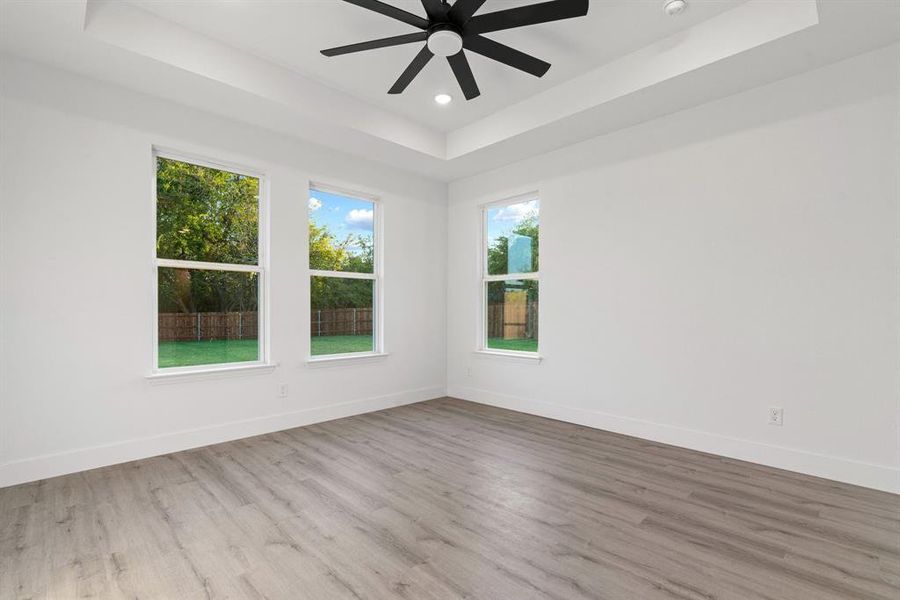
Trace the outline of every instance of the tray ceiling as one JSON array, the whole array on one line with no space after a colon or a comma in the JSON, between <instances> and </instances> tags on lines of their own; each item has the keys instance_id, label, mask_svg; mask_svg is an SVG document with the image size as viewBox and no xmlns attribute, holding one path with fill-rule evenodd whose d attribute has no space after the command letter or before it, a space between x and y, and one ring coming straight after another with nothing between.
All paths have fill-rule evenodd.
<instances>
[{"instance_id":1,"label":"tray ceiling","mask_svg":"<svg viewBox=\"0 0 900 600\"><path fill-rule=\"evenodd\" d=\"M323 48L404 33L408 26L338 0L283 1L255 0L45 0L44 2L0 2L0 52L30 59L334 148L426 176L447 181L477 173L800 73L900 41L900 3L895 0L787 0L689 0L689 9L676 19L665 15L661 0L594 0L587 17L489 34L494 38L554 64L541 80L474 55L469 57L483 95L466 103L445 61L435 60L402 96L390 96L385 92L418 49L416 44L327 59L318 52ZM533 3L516 0L488 0L482 12ZM436 106L432 96L448 91L456 100L448 106ZM422 12L419 1L393 0L409 12Z\"/></svg>"}]
</instances>

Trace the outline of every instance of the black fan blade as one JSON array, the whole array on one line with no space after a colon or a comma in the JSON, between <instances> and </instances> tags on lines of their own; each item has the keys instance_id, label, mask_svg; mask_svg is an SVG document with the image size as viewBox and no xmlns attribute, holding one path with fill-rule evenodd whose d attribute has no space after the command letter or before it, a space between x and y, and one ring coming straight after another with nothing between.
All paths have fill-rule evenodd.
<instances>
[{"instance_id":1,"label":"black fan blade","mask_svg":"<svg viewBox=\"0 0 900 600\"><path fill-rule=\"evenodd\" d=\"M447 6L440 0L421 0L424 9L430 21L439 21L443 20L447 12Z\"/></svg>"},{"instance_id":2,"label":"black fan blade","mask_svg":"<svg viewBox=\"0 0 900 600\"><path fill-rule=\"evenodd\" d=\"M447 57L449 63L464 95L468 101L480 95L480 92L469 64L464 52L460 50L457 54Z\"/></svg>"},{"instance_id":3,"label":"black fan blade","mask_svg":"<svg viewBox=\"0 0 900 600\"><path fill-rule=\"evenodd\" d=\"M388 94L398 94L403 92L430 60L434 56L426 45L422 49L416 56L404 72L400 76L393 86L389 90Z\"/></svg>"},{"instance_id":4,"label":"black fan blade","mask_svg":"<svg viewBox=\"0 0 900 600\"><path fill-rule=\"evenodd\" d=\"M537 24L559 20L584 16L588 13L589 5L589 0L554 0L537 4L488 13L474 17L467 24L466 31L472 33L484 33Z\"/></svg>"},{"instance_id":5,"label":"black fan blade","mask_svg":"<svg viewBox=\"0 0 900 600\"><path fill-rule=\"evenodd\" d=\"M429 21L419 16L387 4L378 0L344 0L344 1L398 20L423 30L429 28Z\"/></svg>"},{"instance_id":6,"label":"black fan blade","mask_svg":"<svg viewBox=\"0 0 900 600\"><path fill-rule=\"evenodd\" d=\"M526 72L541 78L549 69L551 65L546 62L505 45L481 36L475 35L464 37L464 48L507 65Z\"/></svg>"},{"instance_id":7,"label":"black fan blade","mask_svg":"<svg viewBox=\"0 0 900 600\"><path fill-rule=\"evenodd\" d=\"M326 56L335 56L380 48L399 45L427 40L428 32L419 32L364 42L338 47L322 50L321 53Z\"/></svg>"},{"instance_id":8,"label":"black fan blade","mask_svg":"<svg viewBox=\"0 0 900 600\"><path fill-rule=\"evenodd\" d=\"M471 19L475 12L484 4L485 0L457 0L447 15L456 23L461 25L464 24Z\"/></svg>"}]
</instances>

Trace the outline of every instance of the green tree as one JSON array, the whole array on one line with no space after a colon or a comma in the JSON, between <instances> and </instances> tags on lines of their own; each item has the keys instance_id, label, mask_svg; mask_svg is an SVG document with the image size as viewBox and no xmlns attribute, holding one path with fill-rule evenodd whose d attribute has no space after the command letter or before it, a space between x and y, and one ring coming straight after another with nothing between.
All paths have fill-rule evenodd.
<instances>
[{"instance_id":1,"label":"green tree","mask_svg":"<svg viewBox=\"0 0 900 600\"><path fill-rule=\"evenodd\" d=\"M347 261L347 243L340 243L330 231L324 226L319 226L310 218L308 227L309 233L309 267L314 270L335 271L341 270Z\"/></svg>"},{"instance_id":2,"label":"green tree","mask_svg":"<svg viewBox=\"0 0 900 600\"><path fill-rule=\"evenodd\" d=\"M340 240L324 226L318 225L310 218L309 223L309 260L311 269L318 270L372 273L374 266L374 248L371 237L351 234ZM313 277L311 283L311 305L313 309L364 307L371 307L373 299L372 282L368 280L348 279L341 279L329 277Z\"/></svg>"},{"instance_id":3,"label":"green tree","mask_svg":"<svg viewBox=\"0 0 900 600\"><path fill-rule=\"evenodd\" d=\"M164 158L157 158L157 256L161 258L237 264L255 264L258 260L258 203L259 183L257 179L225 171ZM159 312L216 312L257 310L258 304L258 283L256 274L161 268L159 275Z\"/></svg>"},{"instance_id":4,"label":"green tree","mask_svg":"<svg viewBox=\"0 0 900 600\"><path fill-rule=\"evenodd\" d=\"M255 264L258 260L258 203L259 181L255 178L220 170L158 157L157 166L157 256L161 258L243 264Z\"/></svg>"}]
</instances>

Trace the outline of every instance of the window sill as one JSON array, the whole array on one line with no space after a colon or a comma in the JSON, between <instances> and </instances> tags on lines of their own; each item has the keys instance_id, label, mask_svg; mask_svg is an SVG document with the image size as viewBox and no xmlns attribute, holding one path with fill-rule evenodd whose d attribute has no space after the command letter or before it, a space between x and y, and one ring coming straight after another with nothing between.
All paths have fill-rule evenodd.
<instances>
[{"instance_id":1,"label":"window sill","mask_svg":"<svg viewBox=\"0 0 900 600\"><path fill-rule=\"evenodd\" d=\"M258 364L227 366L219 366L215 367L173 371L162 370L148 375L144 378L151 384L163 384L233 377L245 375L258 375L271 373L277 368L278 363L271 364Z\"/></svg>"},{"instance_id":2,"label":"window sill","mask_svg":"<svg viewBox=\"0 0 900 600\"><path fill-rule=\"evenodd\" d=\"M306 366L313 367L343 366L357 364L362 364L374 362L382 360L388 357L389 353L360 353L358 354L348 354L322 355L307 359Z\"/></svg>"},{"instance_id":3,"label":"window sill","mask_svg":"<svg viewBox=\"0 0 900 600\"><path fill-rule=\"evenodd\" d=\"M540 355L535 353L515 352L507 352L488 350L478 350L473 352L473 355L480 358L494 358L504 360L537 364L541 363L544 358Z\"/></svg>"}]
</instances>

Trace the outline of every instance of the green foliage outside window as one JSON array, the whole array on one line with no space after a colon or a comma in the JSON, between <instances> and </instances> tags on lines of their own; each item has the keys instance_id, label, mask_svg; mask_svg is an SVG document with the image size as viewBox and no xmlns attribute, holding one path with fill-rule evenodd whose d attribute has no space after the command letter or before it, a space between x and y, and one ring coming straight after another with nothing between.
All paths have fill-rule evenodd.
<instances>
[{"instance_id":1,"label":"green foliage outside window","mask_svg":"<svg viewBox=\"0 0 900 600\"><path fill-rule=\"evenodd\" d=\"M258 209L259 180L255 178L216 169L160 157L157 161L157 258L236 264L258 264ZM258 307L258 276L254 273L233 273L191 269L159 269L159 312L164 313L255 311Z\"/></svg>"},{"instance_id":2,"label":"green foliage outside window","mask_svg":"<svg viewBox=\"0 0 900 600\"><path fill-rule=\"evenodd\" d=\"M318 225L309 218L309 251L310 269L315 270L366 273L374 273L374 246L369 236L349 234L341 240L326 227ZM372 307L372 290L370 281L329 277L314 277L311 281L311 305L313 309L367 307Z\"/></svg>"},{"instance_id":3,"label":"green foliage outside window","mask_svg":"<svg viewBox=\"0 0 900 600\"><path fill-rule=\"evenodd\" d=\"M258 179L225 171L158 157L157 162L157 258L238 264L258 264L258 205L259 183Z\"/></svg>"}]
</instances>

